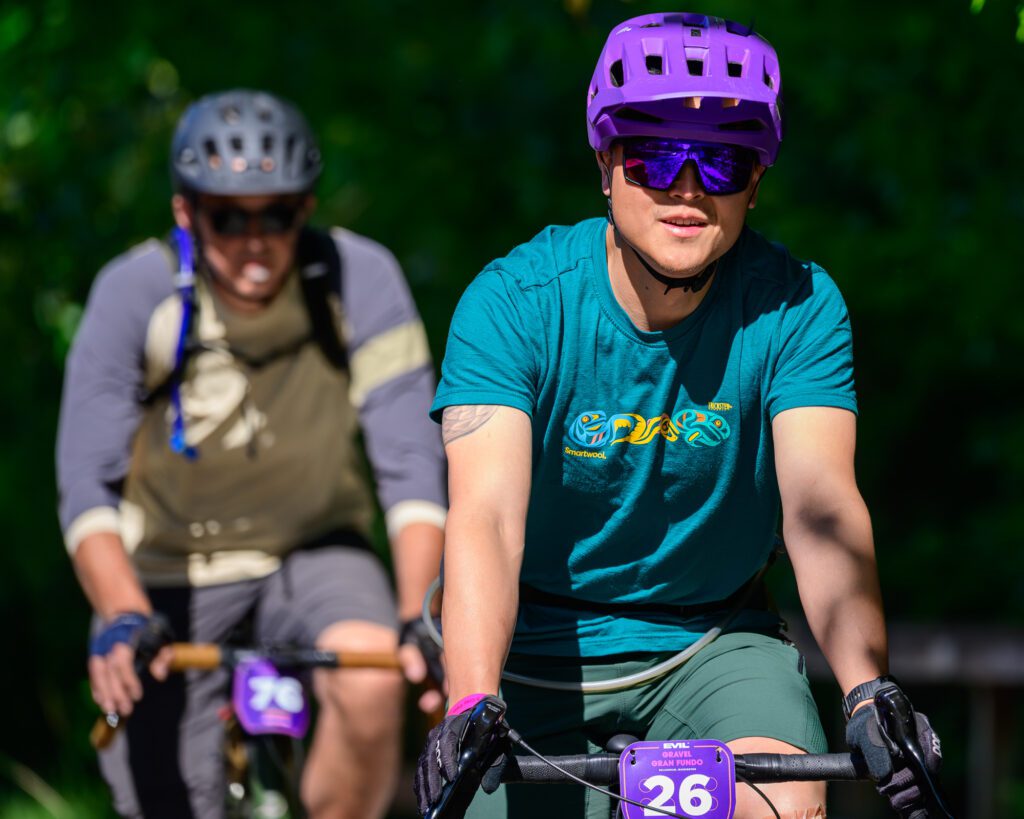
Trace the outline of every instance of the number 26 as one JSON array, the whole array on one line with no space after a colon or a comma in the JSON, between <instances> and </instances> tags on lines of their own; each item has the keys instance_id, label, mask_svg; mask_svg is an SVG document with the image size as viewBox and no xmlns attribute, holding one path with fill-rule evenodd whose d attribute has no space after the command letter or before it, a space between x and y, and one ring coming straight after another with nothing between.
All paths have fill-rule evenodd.
<instances>
[{"instance_id":1,"label":"number 26","mask_svg":"<svg viewBox=\"0 0 1024 819\"><path fill-rule=\"evenodd\" d=\"M707 788L711 778L700 774L693 774L688 776L680 783L678 795L681 806L680 810L688 816L699 817L708 813L714 805L714 801ZM661 774L646 778L641 785L645 789L658 791L649 803L650 807L673 811L676 807L671 803L675 790L675 782L669 777ZM664 816L663 813L645 807L644 816Z\"/></svg>"}]
</instances>

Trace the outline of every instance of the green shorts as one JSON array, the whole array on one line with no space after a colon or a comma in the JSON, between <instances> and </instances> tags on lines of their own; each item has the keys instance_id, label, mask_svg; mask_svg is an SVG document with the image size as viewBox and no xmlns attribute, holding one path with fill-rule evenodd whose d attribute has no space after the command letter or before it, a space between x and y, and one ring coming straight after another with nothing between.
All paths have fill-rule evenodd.
<instances>
[{"instance_id":1,"label":"green shorts","mask_svg":"<svg viewBox=\"0 0 1024 819\"><path fill-rule=\"evenodd\" d=\"M653 681L622 691L592 694L556 691L504 682L501 693L508 705L508 722L539 752L549 754L597 753L613 735L625 733L646 739L680 739L713 738L725 742L749 736L762 736L781 740L813 754L826 751L824 734L808 684L802 656L792 644L777 637L747 632L725 633L676 670ZM607 819L612 815L609 798L577 785L521 785L501 786L494 795L478 794L466 815L470 819L498 819L527 816L587 817L591 819ZM641 671L666 659L669 655L635 654L601 658L601 662L582 663L580 659L511 655L505 667L511 672L548 679L586 681L609 679Z\"/></svg>"}]
</instances>

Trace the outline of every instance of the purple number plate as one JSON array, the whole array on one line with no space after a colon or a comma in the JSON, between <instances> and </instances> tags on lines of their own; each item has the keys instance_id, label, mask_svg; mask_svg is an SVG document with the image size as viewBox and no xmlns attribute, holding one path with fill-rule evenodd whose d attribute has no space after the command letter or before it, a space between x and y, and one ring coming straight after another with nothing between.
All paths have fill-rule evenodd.
<instances>
[{"instance_id":1,"label":"purple number plate","mask_svg":"<svg viewBox=\"0 0 1024 819\"><path fill-rule=\"evenodd\" d=\"M621 794L640 803L646 807L620 803L626 819L641 819L666 815L652 808L695 819L731 819L735 809L735 768L732 754L727 746L718 740L701 740L684 741L643 741L632 744L623 751L619 763Z\"/></svg>"},{"instance_id":2,"label":"purple number plate","mask_svg":"<svg viewBox=\"0 0 1024 819\"><path fill-rule=\"evenodd\" d=\"M302 739L308 729L310 721L310 711L303 686L298 679L283 674L267 659L244 661L237 666L234 673L233 694L234 710L243 728L250 734L282 734Z\"/></svg>"}]
</instances>

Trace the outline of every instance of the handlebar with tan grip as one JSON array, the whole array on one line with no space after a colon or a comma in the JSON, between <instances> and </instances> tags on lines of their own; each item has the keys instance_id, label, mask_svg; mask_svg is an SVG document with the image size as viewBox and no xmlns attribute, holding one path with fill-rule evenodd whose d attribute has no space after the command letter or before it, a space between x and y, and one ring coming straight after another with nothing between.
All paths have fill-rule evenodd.
<instances>
[{"instance_id":1,"label":"handlebar with tan grip","mask_svg":"<svg viewBox=\"0 0 1024 819\"><path fill-rule=\"evenodd\" d=\"M188 643L172 643L170 647L172 652L170 667L171 671L180 672L194 669L203 670L213 670L219 667L223 660L223 653L220 646L216 644Z\"/></svg>"},{"instance_id":2,"label":"handlebar with tan grip","mask_svg":"<svg viewBox=\"0 0 1024 819\"><path fill-rule=\"evenodd\" d=\"M232 648L210 643L171 643L170 647L172 651L170 669L175 672L191 670L213 670L223 666L232 667L247 659L265 658L279 666L289 668L331 668L346 669L367 668L397 670L401 667L396 653L351 651L335 652L301 648L290 648L265 650L253 648ZM97 718L90 733L90 743L97 750L102 750L110 745L124 721L117 713L108 713Z\"/></svg>"}]
</instances>

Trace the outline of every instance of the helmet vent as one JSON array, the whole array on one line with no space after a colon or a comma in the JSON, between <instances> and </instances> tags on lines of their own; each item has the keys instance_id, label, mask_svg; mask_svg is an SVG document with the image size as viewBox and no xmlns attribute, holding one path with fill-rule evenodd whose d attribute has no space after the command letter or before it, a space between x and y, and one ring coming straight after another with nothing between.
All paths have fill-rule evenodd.
<instances>
[{"instance_id":1,"label":"helmet vent","mask_svg":"<svg viewBox=\"0 0 1024 819\"><path fill-rule=\"evenodd\" d=\"M209 167L215 170L219 169L222 164L222 159L218 151L216 143L213 139L208 139L204 141L203 146L206 153L207 161Z\"/></svg>"},{"instance_id":2,"label":"helmet vent","mask_svg":"<svg viewBox=\"0 0 1024 819\"><path fill-rule=\"evenodd\" d=\"M284 152L284 163L287 167L291 164L294 153L296 143L296 139L295 135L289 135L286 140Z\"/></svg>"},{"instance_id":3,"label":"helmet vent","mask_svg":"<svg viewBox=\"0 0 1024 819\"><path fill-rule=\"evenodd\" d=\"M609 71L611 82L614 87L622 87L624 83L623 65L622 60L617 60L610 66Z\"/></svg>"},{"instance_id":4,"label":"helmet vent","mask_svg":"<svg viewBox=\"0 0 1024 819\"><path fill-rule=\"evenodd\" d=\"M615 112L614 116L619 119L651 124L660 124L665 121L660 118L633 108L626 107L620 109Z\"/></svg>"},{"instance_id":5,"label":"helmet vent","mask_svg":"<svg viewBox=\"0 0 1024 819\"><path fill-rule=\"evenodd\" d=\"M765 126L761 121L753 119L749 119L728 123L722 123L718 125L718 130L723 131L746 132L755 132L764 130Z\"/></svg>"},{"instance_id":6,"label":"helmet vent","mask_svg":"<svg viewBox=\"0 0 1024 819\"><path fill-rule=\"evenodd\" d=\"M654 75L659 75L663 74L663 59L661 55L651 54L646 56L646 67L649 74Z\"/></svg>"},{"instance_id":7,"label":"helmet vent","mask_svg":"<svg viewBox=\"0 0 1024 819\"><path fill-rule=\"evenodd\" d=\"M753 27L744 26L733 21L725 20L725 26L727 31L732 34L743 36L749 36L753 31Z\"/></svg>"},{"instance_id":8,"label":"helmet vent","mask_svg":"<svg viewBox=\"0 0 1024 819\"><path fill-rule=\"evenodd\" d=\"M766 68L764 71L763 78L764 83L769 89L775 90L774 80L768 73Z\"/></svg>"},{"instance_id":9,"label":"helmet vent","mask_svg":"<svg viewBox=\"0 0 1024 819\"><path fill-rule=\"evenodd\" d=\"M700 109L702 104L702 97L698 96L692 96L690 97L684 97L682 100L684 107L694 109Z\"/></svg>"},{"instance_id":10,"label":"helmet vent","mask_svg":"<svg viewBox=\"0 0 1024 819\"><path fill-rule=\"evenodd\" d=\"M728 68L728 76L739 78L743 76L743 67L742 63L736 62L728 62L727 66Z\"/></svg>"},{"instance_id":11,"label":"helmet vent","mask_svg":"<svg viewBox=\"0 0 1024 819\"><path fill-rule=\"evenodd\" d=\"M235 135L230 138L230 145L233 151L237 153L241 153L243 149L243 140L241 136Z\"/></svg>"},{"instance_id":12,"label":"helmet vent","mask_svg":"<svg viewBox=\"0 0 1024 819\"><path fill-rule=\"evenodd\" d=\"M651 28L655 28L662 27L662 23L658 22L649 22L639 27L644 29Z\"/></svg>"},{"instance_id":13,"label":"helmet vent","mask_svg":"<svg viewBox=\"0 0 1024 819\"><path fill-rule=\"evenodd\" d=\"M228 105L223 108L221 113L224 121L229 124L237 124L241 119L241 113L237 107L233 105Z\"/></svg>"},{"instance_id":14,"label":"helmet vent","mask_svg":"<svg viewBox=\"0 0 1024 819\"><path fill-rule=\"evenodd\" d=\"M263 135L262 144L263 154L269 154L273 151L274 141L274 137L272 133L268 133Z\"/></svg>"},{"instance_id":15,"label":"helmet vent","mask_svg":"<svg viewBox=\"0 0 1024 819\"><path fill-rule=\"evenodd\" d=\"M703 76L704 70L704 61L700 59L688 59L686 60L688 72L692 76Z\"/></svg>"}]
</instances>

